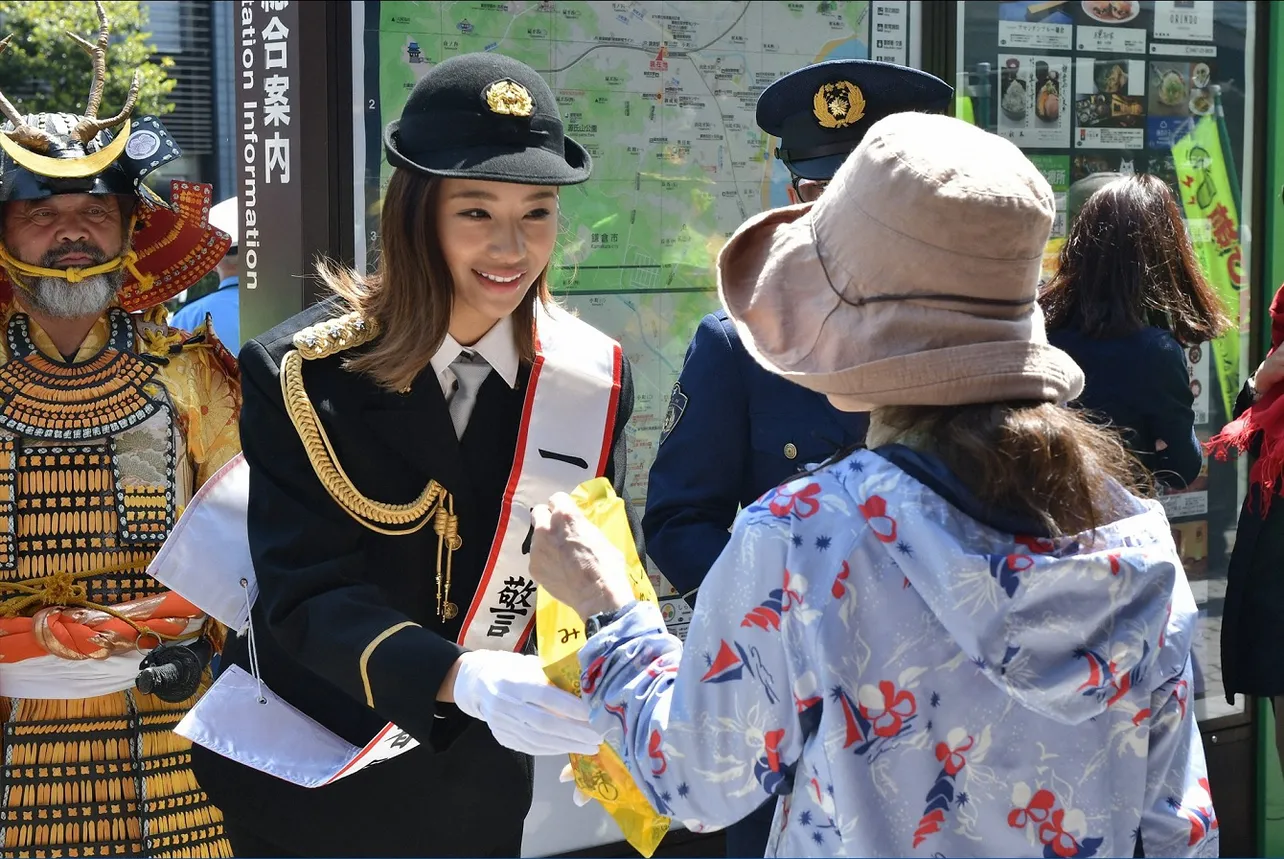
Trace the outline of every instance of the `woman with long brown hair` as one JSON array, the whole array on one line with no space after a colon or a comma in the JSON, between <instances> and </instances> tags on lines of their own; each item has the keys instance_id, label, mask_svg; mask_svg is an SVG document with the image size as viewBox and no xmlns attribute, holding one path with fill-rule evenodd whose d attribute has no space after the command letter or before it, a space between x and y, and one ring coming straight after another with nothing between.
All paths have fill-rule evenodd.
<instances>
[{"instance_id":1,"label":"woman with long brown hair","mask_svg":"<svg viewBox=\"0 0 1284 859\"><path fill-rule=\"evenodd\" d=\"M1087 384L1077 404L1091 416L1120 430L1126 445L1161 483L1181 488L1198 476L1203 457L1194 429L1193 396L1184 348L1216 339L1230 326L1226 311L1201 272L1177 204L1165 182L1151 174L1117 178L1090 196L1072 225L1060 255L1059 268L1039 298L1046 315L1049 341L1069 354L1084 371Z\"/></svg>"},{"instance_id":2,"label":"woman with long brown hair","mask_svg":"<svg viewBox=\"0 0 1284 859\"><path fill-rule=\"evenodd\" d=\"M707 577L685 643L666 633L657 607L632 599L622 559L563 494L537 510L530 573L587 621L580 682L598 726L663 812L693 827L723 827L774 798L776 813L767 856L1044 856L1215 855L1217 837L1199 735L1187 697L1196 609L1161 506L1129 491L1130 469L1118 437L1061 405L1083 387L1079 368L1045 340L1036 295L1042 252L1056 211L1052 188L1013 144L952 118L905 112L876 123L817 202L763 213L744 224L719 255L720 297L752 355L769 369L825 394L841 409L872 411L868 444L766 494L737 518L730 542Z\"/></svg>"},{"instance_id":3,"label":"woman with long brown hair","mask_svg":"<svg viewBox=\"0 0 1284 859\"><path fill-rule=\"evenodd\" d=\"M552 91L535 70L505 56L472 53L441 62L422 77L384 138L392 173L382 210L379 267L369 276L327 265L320 272L336 295L248 344L240 355L247 398L241 425L249 471L249 545L259 592L246 634L232 636L225 651L226 671L250 678L246 715L233 717L233 700L219 730L231 741L196 753L199 776L225 814L236 855L517 856L532 795L532 755L596 751L600 740L580 700L547 684L538 657L521 653L533 627L535 587L526 570L531 507L552 492L604 474L623 495L624 429L633 407L629 371L618 344L552 304L547 280L558 231L558 188L588 179L590 155L565 134ZM368 745L387 760L369 769L357 751ZM332 772L319 763L346 748Z\"/></svg>"}]
</instances>

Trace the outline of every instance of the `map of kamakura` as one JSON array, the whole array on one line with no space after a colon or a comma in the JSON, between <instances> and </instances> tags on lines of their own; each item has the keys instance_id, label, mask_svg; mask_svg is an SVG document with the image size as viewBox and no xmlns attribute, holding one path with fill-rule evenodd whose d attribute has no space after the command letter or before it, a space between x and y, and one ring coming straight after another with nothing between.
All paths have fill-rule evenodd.
<instances>
[{"instance_id":1,"label":"map of kamakura","mask_svg":"<svg viewBox=\"0 0 1284 859\"><path fill-rule=\"evenodd\" d=\"M583 318L621 341L633 367L637 400L630 430L631 501L641 505L667 404L690 338L702 316L718 307L714 262L721 245L745 219L768 207L787 204L788 174L773 155L777 143L755 125L755 104L762 90L780 76L822 59L873 58L906 62L906 2L501 2L383 2L366 4L367 212L377 212L380 191L390 172L377 137L383 125L398 114L411 87L433 64L463 52L496 51L522 61L543 73L557 95L567 132L589 150L595 164L590 182L561 191L563 233L552 286ZM875 52L870 51L871 15L878 19Z\"/></svg>"}]
</instances>

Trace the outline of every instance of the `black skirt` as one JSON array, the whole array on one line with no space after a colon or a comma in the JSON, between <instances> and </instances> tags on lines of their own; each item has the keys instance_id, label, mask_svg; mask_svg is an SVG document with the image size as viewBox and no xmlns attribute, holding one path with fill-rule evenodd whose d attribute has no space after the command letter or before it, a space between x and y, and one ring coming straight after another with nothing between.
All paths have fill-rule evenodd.
<instances>
[{"instance_id":1,"label":"black skirt","mask_svg":"<svg viewBox=\"0 0 1284 859\"><path fill-rule=\"evenodd\" d=\"M1284 582L1284 497L1275 497L1264 519L1261 514L1259 488L1253 486L1240 513L1235 544L1228 572L1228 584L1222 623L1221 646L1225 687L1228 701L1235 693L1271 697L1284 695Z\"/></svg>"}]
</instances>

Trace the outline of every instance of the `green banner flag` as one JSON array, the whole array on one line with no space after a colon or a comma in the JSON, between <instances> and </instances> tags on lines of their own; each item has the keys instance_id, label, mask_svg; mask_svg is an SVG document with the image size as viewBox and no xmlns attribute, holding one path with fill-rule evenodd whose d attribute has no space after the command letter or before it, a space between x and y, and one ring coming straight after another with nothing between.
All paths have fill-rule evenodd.
<instances>
[{"instance_id":1,"label":"green banner flag","mask_svg":"<svg viewBox=\"0 0 1284 859\"><path fill-rule=\"evenodd\" d=\"M1173 144L1172 152L1182 200L1196 256L1210 285L1223 301L1234 324L1230 331L1212 343L1215 366L1228 419L1232 413L1234 401L1239 389L1240 357L1240 291L1243 285L1242 251L1240 240L1240 222L1235 192L1228 177L1227 165L1215 116L1205 116L1195 123L1191 131Z\"/></svg>"}]
</instances>

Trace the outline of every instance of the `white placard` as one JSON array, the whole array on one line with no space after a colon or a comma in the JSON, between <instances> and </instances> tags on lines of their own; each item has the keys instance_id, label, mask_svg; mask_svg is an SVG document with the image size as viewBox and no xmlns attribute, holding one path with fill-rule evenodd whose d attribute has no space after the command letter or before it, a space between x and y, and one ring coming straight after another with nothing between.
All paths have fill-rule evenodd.
<instances>
[{"instance_id":1,"label":"white placard","mask_svg":"<svg viewBox=\"0 0 1284 859\"><path fill-rule=\"evenodd\" d=\"M659 607L668 632L683 640L685 640L693 612L690 606L682 596L670 596L659 600Z\"/></svg>"},{"instance_id":2,"label":"white placard","mask_svg":"<svg viewBox=\"0 0 1284 859\"><path fill-rule=\"evenodd\" d=\"M1156 0L1154 8L1154 37L1161 39L1207 41L1214 41L1214 3L1210 0L1189 0L1180 4L1172 0Z\"/></svg>"},{"instance_id":3,"label":"white placard","mask_svg":"<svg viewBox=\"0 0 1284 859\"><path fill-rule=\"evenodd\" d=\"M1064 149L1070 145L1070 104L1067 98L1070 90L1070 60L1064 57L1021 55L999 55L999 104L998 133L1023 148L1049 148Z\"/></svg>"},{"instance_id":4,"label":"white placard","mask_svg":"<svg viewBox=\"0 0 1284 859\"><path fill-rule=\"evenodd\" d=\"M1125 129L1099 128L1101 129L1080 129L1080 133L1076 142L1078 146L1089 148L1133 150L1143 148L1144 132L1139 130Z\"/></svg>"},{"instance_id":5,"label":"white placard","mask_svg":"<svg viewBox=\"0 0 1284 859\"><path fill-rule=\"evenodd\" d=\"M869 48L871 60L903 65L907 63L909 42L908 33L908 2L873 2Z\"/></svg>"},{"instance_id":6,"label":"white placard","mask_svg":"<svg viewBox=\"0 0 1284 859\"><path fill-rule=\"evenodd\" d=\"M1187 366L1193 396L1194 423L1197 427L1208 423L1210 396L1209 386L1210 378L1210 361L1211 345L1206 343L1185 348Z\"/></svg>"},{"instance_id":7,"label":"white placard","mask_svg":"<svg viewBox=\"0 0 1284 859\"><path fill-rule=\"evenodd\" d=\"M1150 46L1151 55L1168 56L1197 57L1217 57L1217 47L1213 45L1179 44L1172 44L1152 42Z\"/></svg>"},{"instance_id":8,"label":"white placard","mask_svg":"<svg viewBox=\"0 0 1284 859\"><path fill-rule=\"evenodd\" d=\"M1194 491L1161 496L1159 500L1167 516L1170 520L1187 517L1208 515L1208 491Z\"/></svg>"},{"instance_id":9,"label":"white placard","mask_svg":"<svg viewBox=\"0 0 1284 859\"><path fill-rule=\"evenodd\" d=\"M1001 48L1039 50L1044 49L1070 51L1073 47L1073 27L1068 24L1053 24L1017 21L998 21L998 43Z\"/></svg>"},{"instance_id":10,"label":"white placard","mask_svg":"<svg viewBox=\"0 0 1284 859\"><path fill-rule=\"evenodd\" d=\"M1146 31L1142 29L1089 25L1076 27L1076 44L1078 49L1101 53L1128 54L1145 54L1147 44Z\"/></svg>"}]
</instances>

